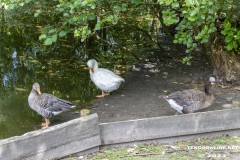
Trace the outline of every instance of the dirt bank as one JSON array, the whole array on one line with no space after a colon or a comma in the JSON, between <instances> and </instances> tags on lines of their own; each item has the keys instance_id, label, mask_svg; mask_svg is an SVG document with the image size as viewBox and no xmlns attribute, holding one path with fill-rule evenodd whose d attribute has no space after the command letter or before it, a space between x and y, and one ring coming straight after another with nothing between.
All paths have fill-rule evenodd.
<instances>
[{"instance_id":1,"label":"dirt bank","mask_svg":"<svg viewBox=\"0 0 240 160\"><path fill-rule=\"evenodd\" d=\"M90 109L92 113L97 113L99 116L100 122L109 122L136 119L147 118L159 116L171 116L176 114L175 110L169 107L169 105L164 99L158 99L159 95L164 95L180 90L189 89L193 88L203 90L204 81L208 74L212 73L212 69L208 61L197 52L193 56L192 65L183 65L181 60L185 53L178 48L166 45L164 52L157 49L147 49L135 52L136 54L141 60L136 64L133 67L124 77L126 81L120 89L114 92L110 96L100 99L95 99L92 105L86 106L86 108ZM211 110L217 110L233 108L233 103L238 104L240 96L239 92L230 86L220 85L212 88L212 91L215 95L215 101L209 108L198 111L201 112ZM56 118L53 122L53 125L72 119L79 117L79 111L63 114L60 119Z\"/></svg>"},{"instance_id":2,"label":"dirt bank","mask_svg":"<svg viewBox=\"0 0 240 160\"><path fill-rule=\"evenodd\" d=\"M159 116L169 116L175 114L175 110L169 107L169 104L164 100L158 98L159 96L180 90L193 88L203 90L204 81L208 74L212 73L212 69L210 65L204 57L197 53L194 55L191 66L182 64L181 59L184 55L175 48L166 47L165 53L157 49L146 49L137 53L140 58L141 56L141 61L133 67L129 73L125 77L126 81L122 87L111 95L102 99L96 99L92 105L86 107L91 110L92 113L98 113L101 122L107 122L154 117ZM231 88L225 88L226 86L219 85L211 89L215 94L215 102L210 107L199 112L210 110L219 110L233 107L232 103L240 98L239 92Z\"/></svg>"}]
</instances>

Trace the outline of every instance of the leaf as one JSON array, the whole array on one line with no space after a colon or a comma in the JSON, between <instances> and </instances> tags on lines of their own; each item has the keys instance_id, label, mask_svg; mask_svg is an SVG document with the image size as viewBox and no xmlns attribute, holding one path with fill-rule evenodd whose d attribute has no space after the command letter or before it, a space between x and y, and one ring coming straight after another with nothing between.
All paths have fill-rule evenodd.
<instances>
[{"instance_id":1,"label":"leaf","mask_svg":"<svg viewBox=\"0 0 240 160\"><path fill-rule=\"evenodd\" d=\"M115 25L116 24L118 23L119 17L115 16L114 16L111 23Z\"/></svg>"},{"instance_id":2,"label":"leaf","mask_svg":"<svg viewBox=\"0 0 240 160\"><path fill-rule=\"evenodd\" d=\"M75 22L79 20L79 17L73 17L73 21L75 21Z\"/></svg>"},{"instance_id":3,"label":"leaf","mask_svg":"<svg viewBox=\"0 0 240 160\"><path fill-rule=\"evenodd\" d=\"M193 16L199 13L199 8L195 8L191 13L190 11L190 16Z\"/></svg>"},{"instance_id":4,"label":"leaf","mask_svg":"<svg viewBox=\"0 0 240 160\"><path fill-rule=\"evenodd\" d=\"M179 38L178 41L182 42L183 40L183 38Z\"/></svg>"},{"instance_id":5,"label":"leaf","mask_svg":"<svg viewBox=\"0 0 240 160\"><path fill-rule=\"evenodd\" d=\"M208 41L208 39L205 39L205 38L201 40L202 45L203 43L207 43Z\"/></svg>"},{"instance_id":6,"label":"leaf","mask_svg":"<svg viewBox=\"0 0 240 160\"><path fill-rule=\"evenodd\" d=\"M174 1L171 6L173 7L171 8L178 8L179 7L179 3L175 1Z\"/></svg>"},{"instance_id":7,"label":"leaf","mask_svg":"<svg viewBox=\"0 0 240 160\"><path fill-rule=\"evenodd\" d=\"M203 14L201 14L201 19L204 20L205 20L205 15Z\"/></svg>"},{"instance_id":8,"label":"leaf","mask_svg":"<svg viewBox=\"0 0 240 160\"><path fill-rule=\"evenodd\" d=\"M81 32L80 33L80 29L79 31L78 29L74 31L74 37L79 37Z\"/></svg>"},{"instance_id":9,"label":"leaf","mask_svg":"<svg viewBox=\"0 0 240 160\"><path fill-rule=\"evenodd\" d=\"M41 13L37 12L34 14L34 17L39 17L37 16Z\"/></svg>"},{"instance_id":10,"label":"leaf","mask_svg":"<svg viewBox=\"0 0 240 160\"><path fill-rule=\"evenodd\" d=\"M172 4L173 0L168 0L164 2L167 4L165 5L169 5Z\"/></svg>"},{"instance_id":11,"label":"leaf","mask_svg":"<svg viewBox=\"0 0 240 160\"><path fill-rule=\"evenodd\" d=\"M123 3L121 8L123 8L120 10L125 11L126 11L128 5L125 3Z\"/></svg>"},{"instance_id":12,"label":"leaf","mask_svg":"<svg viewBox=\"0 0 240 160\"><path fill-rule=\"evenodd\" d=\"M238 48L238 45L235 40L232 44L233 44L233 48L236 49Z\"/></svg>"},{"instance_id":13,"label":"leaf","mask_svg":"<svg viewBox=\"0 0 240 160\"><path fill-rule=\"evenodd\" d=\"M35 11L38 13L41 13L41 10L39 9Z\"/></svg>"},{"instance_id":14,"label":"leaf","mask_svg":"<svg viewBox=\"0 0 240 160\"><path fill-rule=\"evenodd\" d=\"M201 2L200 0L201 4L205 5L206 4L206 0L201 0Z\"/></svg>"},{"instance_id":15,"label":"leaf","mask_svg":"<svg viewBox=\"0 0 240 160\"><path fill-rule=\"evenodd\" d=\"M9 7L9 9L14 9L15 8L15 4L10 4Z\"/></svg>"},{"instance_id":16,"label":"leaf","mask_svg":"<svg viewBox=\"0 0 240 160\"><path fill-rule=\"evenodd\" d=\"M233 41L233 36L232 35L228 35L225 40L228 44L230 42Z\"/></svg>"},{"instance_id":17,"label":"leaf","mask_svg":"<svg viewBox=\"0 0 240 160\"><path fill-rule=\"evenodd\" d=\"M49 30L48 34L49 32L49 34L57 32L56 31L56 29L52 29L50 30Z\"/></svg>"},{"instance_id":18,"label":"leaf","mask_svg":"<svg viewBox=\"0 0 240 160\"><path fill-rule=\"evenodd\" d=\"M195 21L195 17L190 17L192 16L188 17L188 20L191 21Z\"/></svg>"},{"instance_id":19,"label":"leaf","mask_svg":"<svg viewBox=\"0 0 240 160\"><path fill-rule=\"evenodd\" d=\"M95 3L94 5L93 3L91 6L91 9L95 9L96 7Z\"/></svg>"},{"instance_id":20,"label":"leaf","mask_svg":"<svg viewBox=\"0 0 240 160\"><path fill-rule=\"evenodd\" d=\"M188 49L187 48L185 52L188 53L191 51Z\"/></svg>"},{"instance_id":21,"label":"leaf","mask_svg":"<svg viewBox=\"0 0 240 160\"><path fill-rule=\"evenodd\" d=\"M25 5L24 4L23 2L19 4L21 7Z\"/></svg>"},{"instance_id":22,"label":"leaf","mask_svg":"<svg viewBox=\"0 0 240 160\"><path fill-rule=\"evenodd\" d=\"M214 27L213 27L209 29L208 32L208 33L212 33L216 31L217 29Z\"/></svg>"},{"instance_id":23,"label":"leaf","mask_svg":"<svg viewBox=\"0 0 240 160\"><path fill-rule=\"evenodd\" d=\"M231 51L233 48L233 44L231 43L227 45L227 50Z\"/></svg>"},{"instance_id":24,"label":"leaf","mask_svg":"<svg viewBox=\"0 0 240 160\"><path fill-rule=\"evenodd\" d=\"M209 6L212 6L213 4L212 0L211 2L210 0L208 3Z\"/></svg>"},{"instance_id":25,"label":"leaf","mask_svg":"<svg viewBox=\"0 0 240 160\"><path fill-rule=\"evenodd\" d=\"M201 39L201 37L199 36L195 36L196 41L197 40Z\"/></svg>"},{"instance_id":26,"label":"leaf","mask_svg":"<svg viewBox=\"0 0 240 160\"><path fill-rule=\"evenodd\" d=\"M59 37L63 37L68 33L66 31L63 31L59 32Z\"/></svg>"},{"instance_id":27,"label":"leaf","mask_svg":"<svg viewBox=\"0 0 240 160\"><path fill-rule=\"evenodd\" d=\"M100 22L99 24L98 22L95 26L94 30L100 30L101 28Z\"/></svg>"},{"instance_id":28,"label":"leaf","mask_svg":"<svg viewBox=\"0 0 240 160\"><path fill-rule=\"evenodd\" d=\"M45 38L48 37L44 34L43 34L39 36L39 40L47 39Z\"/></svg>"},{"instance_id":29,"label":"leaf","mask_svg":"<svg viewBox=\"0 0 240 160\"><path fill-rule=\"evenodd\" d=\"M193 43L192 46L194 48L198 47L197 46L197 43Z\"/></svg>"},{"instance_id":30,"label":"leaf","mask_svg":"<svg viewBox=\"0 0 240 160\"><path fill-rule=\"evenodd\" d=\"M57 34L54 34L51 38L52 42L56 42L57 40Z\"/></svg>"},{"instance_id":31,"label":"leaf","mask_svg":"<svg viewBox=\"0 0 240 160\"><path fill-rule=\"evenodd\" d=\"M178 43L178 40L174 40L173 43Z\"/></svg>"},{"instance_id":32,"label":"leaf","mask_svg":"<svg viewBox=\"0 0 240 160\"><path fill-rule=\"evenodd\" d=\"M190 6L194 4L193 0L185 0L187 6Z\"/></svg>"},{"instance_id":33,"label":"leaf","mask_svg":"<svg viewBox=\"0 0 240 160\"><path fill-rule=\"evenodd\" d=\"M168 18L169 19L165 19L164 23L165 21L166 25L170 25L174 23L176 21L173 19Z\"/></svg>"},{"instance_id":34,"label":"leaf","mask_svg":"<svg viewBox=\"0 0 240 160\"><path fill-rule=\"evenodd\" d=\"M52 43L52 39L51 38L47 38L44 42L44 45L51 45Z\"/></svg>"},{"instance_id":35,"label":"leaf","mask_svg":"<svg viewBox=\"0 0 240 160\"><path fill-rule=\"evenodd\" d=\"M82 4L82 6L85 6L89 3L87 1L83 1Z\"/></svg>"},{"instance_id":36,"label":"leaf","mask_svg":"<svg viewBox=\"0 0 240 160\"><path fill-rule=\"evenodd\" d=\"M141 3L143 1L141 0L131 0L131 3L133 3L137 5Z\"/></svg>"},{"instance_id":37,"label":"leaf","mask_svg":"<svg viewBox=\"0 0 240 160\"><path fill-rule=\"evenodd\" d=\"M63 15L64 17L68 17L70 15L68 13L64 13Z\"/></svg>"},{"instance_id":38,"label":"leaf","mask_svg":"<svg viewBox=\"0 0 240 160\"><path fill-rule=\"evenodd\" d=\"M93 14L95 13L90 13L88 16L89 21L90 20L93 20L97 17Z\"/></svg>"}]
</instances>

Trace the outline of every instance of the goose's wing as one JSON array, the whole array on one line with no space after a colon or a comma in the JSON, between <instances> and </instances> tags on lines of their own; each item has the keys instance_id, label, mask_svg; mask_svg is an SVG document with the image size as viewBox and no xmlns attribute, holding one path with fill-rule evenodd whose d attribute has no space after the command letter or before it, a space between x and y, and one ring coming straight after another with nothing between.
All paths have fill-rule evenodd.
<instances>
[{"instance_id":1,"label":"goose's wing","mask_svg":"<svg viewBox=\"0 0 240 160\"><path fill-rule=\"evenodd\" d=\"M106 69L99 69L93 73L91 78L92 80L95 84L97 86L102 90L107 91L111 91L117 89L121 83L122 81L123 83L124 79L110 71Z\"/></svg>"},{"instance_id":2,"label":"goose's wing","mask_svg":"<svg viewBox=\"0 0 240 160\"><path fill-rule=\"evenodd\" d=\"M179 91L175 92L163 98L165 99L169 102L170 106L176 110L180 113L183 113L183 110L185 107L190 105L183 97L182 92Z\"/></svg>"},{"instance_id":3,"label":"goose's wing","mask_svg":"<svg viewBox=\"0 0 240 160\"><path fill-rule=\"evenodd\" d=\"M100 68L99 68L96 73L97 76L95 77L99 77L98 78L103 80L106 81L122 82L125 80L121 77L117 75L111 71L106 69Z\"/></svg>"},{"instance_id":4,"label":"goose's wing","mask_svg":"<svg viewBox=\"0 0 240 160\"><path fill-rule=\"evenodd\" d=\"M197 102L199 102L203 100L205 94L201 91L192 89L190 90L178 91L171 94L166 97L167 99L171 99L175 101L175 102L181 106L190 106Z\"/></svg>"},{"instance_id":5,"label":"goose's wing","mask_svg":"<svg viewBox=\"0 0 240 160\"><path fill-rule=\"evenodd\" d=\"M45 93L38 95L38 97L37 102L40 107L43 108L48 111L55 112L65 111L75 107L75 105L68 101L58 98L53 95Z\"/></svg>"},{"instance_id":6,"label":"goose's wing","mask_svg":"<svg viewBox=\"0 0 240 160\"><path fill-rule=\"evenodd\" d=\"M45 118L48 119L52 118L54 114L50 111L46 110L46 109L41 107L39 104L35 103L33 104L31 104L30 107L34 110L40 115L41 115Z\"/></svg>"}]
</instances>

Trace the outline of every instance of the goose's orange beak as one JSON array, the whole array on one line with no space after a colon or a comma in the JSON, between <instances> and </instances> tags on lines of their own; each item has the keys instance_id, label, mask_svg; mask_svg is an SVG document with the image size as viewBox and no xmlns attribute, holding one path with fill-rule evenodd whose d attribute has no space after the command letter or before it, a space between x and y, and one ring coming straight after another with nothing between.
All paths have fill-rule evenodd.
<instances>
[{"instance_id":1,"label":"goose's orange beak","mask_svg":"<svg viewBox=\"0 0 240 160\"><path fill-rule=\"evenodd\" d=\"M94 69L92 68L89 69L93 72L94 72Z\"/></svg>"},{"instance_id":2,"label":"goose's orange beak","mask_svg":"<svg viewBox=\"0 0 240 160\"><path fill-rule=\"evenodd\" d=\"M38 94L41 94L40 88L37 88L36 90Z\"/></svg>"}]
</instances>

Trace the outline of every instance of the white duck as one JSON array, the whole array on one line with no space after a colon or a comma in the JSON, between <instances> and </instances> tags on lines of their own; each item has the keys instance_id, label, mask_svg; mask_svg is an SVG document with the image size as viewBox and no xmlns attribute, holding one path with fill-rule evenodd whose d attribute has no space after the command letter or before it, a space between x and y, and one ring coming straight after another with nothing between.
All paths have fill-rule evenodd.
<instances>
[{"instance_id":1,"label":"white duck","mask_svg":"<svg viewBox=\"0 0 240 160\"><path fill-rule=\"evenodd\" d=\"M113 91L118 89L122 82L124 82L124 79L110 71L106 69L102 68L98 68L98 64L96 60L92 59L88 61L87 64L89 68L90 73L90 77L94 84L101 90L102 90L102 95L95 96L99 98L109 95L109 93Z\"/></svg>"}]
</instances>

